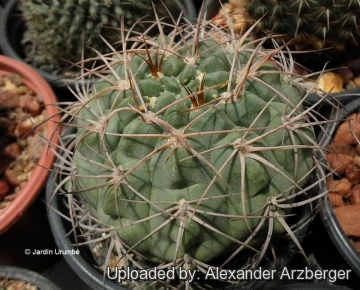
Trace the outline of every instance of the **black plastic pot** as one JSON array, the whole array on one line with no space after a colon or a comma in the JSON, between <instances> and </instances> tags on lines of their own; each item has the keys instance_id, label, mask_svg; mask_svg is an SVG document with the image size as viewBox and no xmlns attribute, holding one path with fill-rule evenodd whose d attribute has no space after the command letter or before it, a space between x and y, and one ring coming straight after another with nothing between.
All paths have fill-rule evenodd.
<instances>
[{"instance_id":1,"label":"black plastic pot","mask_svg":"<svg viewBox=\"0 0 360 290\"><path fill-rule=\"evenodd\" d=\"M10 266L0 266L0 280L17 280L27 282L32 285L37 287L38 289L45 290L61 290L60 288L51 281L45 277L35 272L22 268Z\"/></svg>"},{"instance_id":2,"label":"black plastic pot","mask_svg":"<svg viewBox=\"0 0 360 290\"><path fill-rule=\"evenodd\" d=\"M17 4L19 0L8 0L3 10L0 20L0 48L3 54L7 56L24 62L24 53L22 49L21 41L23 36L25 24L20 12L17 8ZM62 88L66 89L68 84L69 85L74 88L74 79L60 77L45 71L34 68L40 75L47 80L52 87L58 89ZM193 22L197 15L192 0L177 0L176 2L179 7L184 11L183 15L188 21ZM86 83L90 80L82 80Z\"/></svg>"},{"instance_id":3,"label":"black plastic pot","mask_svg":"<svg viewBox=\"0 0 360 290\"><path fill-rule=\"evenodd\" d=\"M320 213L322 221L333 243L341 255L347 263L360 278L360 253L358 253L342 229L334 213L333 208L328 197L324 196L322 200L322 205ZM325 149L330 142L337 128L346 117L352 113L356 112L360 112L360 98L356 98L351 101L346 103L342 108L333 112L329 119L333 121L328 124L326 128L325 133L318 136L318 144Z\"/></svg>"},{"instance_id":4,"label":"black plastic pot","mask_svg":"<svg viewBox=\"0 0 360 290\"><path fill-rule=\"evenodd\" d=\"M360 98L360 87L359 87L341 92L335 93L330 93L327 95L322 97L322 96L315 94L308 94L306 98L306 103L310 105L321 102L320 106L325 107L334 106L332 105L340 104L344 105L356 99L356 98Z\"/></svg>"}]
</instances>

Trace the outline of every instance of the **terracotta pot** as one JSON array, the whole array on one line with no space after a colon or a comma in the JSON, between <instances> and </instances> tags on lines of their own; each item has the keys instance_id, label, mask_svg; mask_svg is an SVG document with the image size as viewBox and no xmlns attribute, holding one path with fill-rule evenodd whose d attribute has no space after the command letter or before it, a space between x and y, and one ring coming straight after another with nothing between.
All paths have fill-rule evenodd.
<instances>
[{"instance_id":1,"label":"terracotta pot","mask_svg":"<svg viewBox=\"0 0 360 290\"><path fill-rule=\"evenodd\" d=\"M0 233L4 232L7 229L23 214L32 203L40 192L46 181L49 172L49 168L51 168L55 158L55 155L52 149L56 150L56 145L59 139L59 128L58 124L59 118L59 111L55 106L51 106L57 102L56 97L49 85L39 74L28 65L8 57L0 55L0 74L4 75L8 75L15 72L21 76L26 86L32 89L35 93L43 98L43 102L45 106L47 118L50 118L47 122L47 134L46 138L51 148L45 145L37 165L33 171L30 179L22 190L18 194L14 200L8 205L0 215Z\"/></svg>"}]
</instances>

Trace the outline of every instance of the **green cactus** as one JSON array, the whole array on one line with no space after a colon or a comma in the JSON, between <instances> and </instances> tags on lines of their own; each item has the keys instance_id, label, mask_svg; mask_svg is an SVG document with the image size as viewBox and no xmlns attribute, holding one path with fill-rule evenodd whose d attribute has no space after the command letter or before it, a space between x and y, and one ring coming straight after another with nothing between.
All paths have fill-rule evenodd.
<instances>
[{"instance_id":1,"label":"green cactus","mask_svg":"<svg viewBox=\"0 0 360 290\"><path fill-rule=\"evenodd\" d=\"M237 39L223 30L200 22L181 28L175 25L173 32L166 36L159 22L160 35L156 38L135 35L122 41L136 42L132 47L106 58L100 55L107 66L92 70L93 75L102 79L89 90L85 90L77 95L78 101L66 108L64 119L71 120L69 126L77 126L75 142L66 151L71 160L65 161L68 176L65 191L80 198L82 206L74 206L74 213L85 205L84 212L73 215L90 217L96 224L91 230L82 217L77 220L76 225L83 224L84 236L107 232L106 237L113 237L116 241L120 257L131 259L130 253L137 253L153 265L161 264L184 265L203 269L217 259L225 267L240 253L250 253L254 257L241 266L254 268L260 262L273 238L287 232L296 239L286 221L290 209L310 202L304 190L318 164L314 162L313 153L316 143L313 129L302 104L306 91L297 78L293 78L281 50L264 51L260 45L245 38ZM296 196L307 197L304 201L294 202Z\"/></svg>"},{"instance_id":2,"label":"green cactus","mask_svg":"<svg viewBox=\"0 0 360 290\"><path fill-rule=\"evenodd\" d=\"M98 1L94 0L61 0L55 1L19 0L19 8L25 20L25 32L22 42L24 46L27 61L36 67L45 71L61 75L73 64L81 61L84 50L86 59L96 55L92 49L97 50L104 54L111 51L99 36L104 37L110 44L115 46L120 37L119 29L123 17L126 27L130 28L141 19L151 21L156 19L153 8L152 2L156 5L156 9L159 19L168 15L167 9L174 12L178 8L173 0L166 1L166 9L160 0L151 1L115 0ZM142 32L149 28L149 24L143 23L136 26L137 31Z\"/></svg>"},{"instance_id":3,"label":"green cactus","mask_svg":"<svg viewBox=\"0 0 360 290\"><path fill-rule=\"evenodd\" d=\"M318 0L314 1L300 0L299 1L287 0L268 1L264 0L247 0L246 8L251 18L255 20L260 20L257 27L257 31L261 33L265 31L277 34L286 34L289 40L296 39L299 47L309 46L317 49L331 46L343 49L347 45L358 45L360 38L360 31L358 27L360 20L360 2L356 0Z\"/></svg>"}]
</instances>

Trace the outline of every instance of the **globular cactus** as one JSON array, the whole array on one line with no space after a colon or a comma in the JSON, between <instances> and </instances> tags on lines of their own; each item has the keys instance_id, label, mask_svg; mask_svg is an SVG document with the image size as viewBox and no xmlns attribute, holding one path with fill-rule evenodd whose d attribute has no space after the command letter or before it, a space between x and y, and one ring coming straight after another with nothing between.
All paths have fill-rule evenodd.
<instances>
[{"instance_id":1,"label":"globular cactus","mask_svg":"<svg viewBox=\"0 0 360 290\"><path fill-rule=\"evenodd\" d=\"M97 55L104 65L85 72L101 79L89 89L77 93L77 101L64 110L66 125L77 127L75 142L65 152L68 159L61 168L68 177L59 184L65 186L64 192L80 198L80 205L73 207L73 215L77 218L76 225L83 225L84 236L100 234L114 238L122 259L133 259L134 252L153 265L163 264L177 267L184 265L204 271L215 261L225 267L244 251L253 258L238 266L252 269L258 265L276 235L287 233L296 240L293 226L287 224L287 216L293 207L301 206L311 201L311 195L306 194L306 190L317 185L308 184L318 165L313 156L313 150L317 147L312 123L303 104L306 91L299 80L291 74L291 62L286 61L280 49L268 51L261 49L261 43L249 41L245 36L239 40L224 31L199 20L197 24L184 27L174 26L172 33L165 35L162 30L164 24L158 23L160 34L157 38L146 36L123 36L122 41L125 48L127 40L132 42L131 48L108 55ZM92 217L93 227L84 221L87 217ZM132 265L141 263L137 259Z\"/></svg>"},{"instance_id":2,"label":"globular cactus","mask_svg":"<svg viewBox=\"0 0 360 290\"><path fill-rule=\"evenodd\" d=\"M180 10L173 0L166 1L166 6L159 0L152 1L114 0L99 1L95 0L61 0L55 1L19 0L19 8L25 21L25 30L22 42L24 46L27 61L41 70L61 75L65 73L67 68L81 60L83 56L89 58L95 55L92 49L96 49L104 53L111 51L101 39L100 34L111 44L115 46L119 38L119 29L123 17L126 27L130 28L140 20L154 21L156 17L153 11L152 2L156 5L158 17L168 16L167 9L180 14ZM144 22L136 26L137 31L142 33L150 26Z\"/></svg>"},{"instance_id":3,"label":"globular cactus","mask_svg":"<svg viewBox=\"0 0 360 290\"><path fill-rule=\"evenodd\" d=\"M266 32L276 34L285 34L288 40L296 39L295 40L299 48L307 48L317 49L327 47L334 47L342 50L349 46L360 45L360 32L359 28L360 16L360 2L357 0L316 0L312 1L302 0L297 1L289 0L265 1L267 0L246 0L246 9L251 19L258 21L257 31L261 33Z\"/></svg>"}]
</instances>

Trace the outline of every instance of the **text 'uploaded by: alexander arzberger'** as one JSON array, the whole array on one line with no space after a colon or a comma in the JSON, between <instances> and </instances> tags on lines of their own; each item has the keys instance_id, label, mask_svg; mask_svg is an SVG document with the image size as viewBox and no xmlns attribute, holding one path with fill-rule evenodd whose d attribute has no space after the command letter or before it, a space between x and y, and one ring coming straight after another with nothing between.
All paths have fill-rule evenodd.
<instances>
[{"instance_id":1,"label":"text 'uploaded by: alexander arzberger'","mask_svg":"<svg viewBox=\"0 0 360 290\"><path fill-rule=\"evenodd\" d=\"M321 280L326 280L332 283L334 283L340 280L348 280L351 270L339 270L313 269L305 267L304 269L290 269L285 267L281 270L259 268L255 270L245 269L235 269L237 270L224 269L217 267L209 267L205 272L201 273L199 269L183 269L180 267L173 267L170 269L156 269L158 268L135 270L128 267L125 269L111 269L107 266L107 277L112 280L116 280L120 283L127 281L136 281L141 280L145 281L166 280L174 280L177 278L183 281L194 282L202 278L206 280L233 281L261 281L282 280L302 281Z\"/></svg>"}]
</instances>

